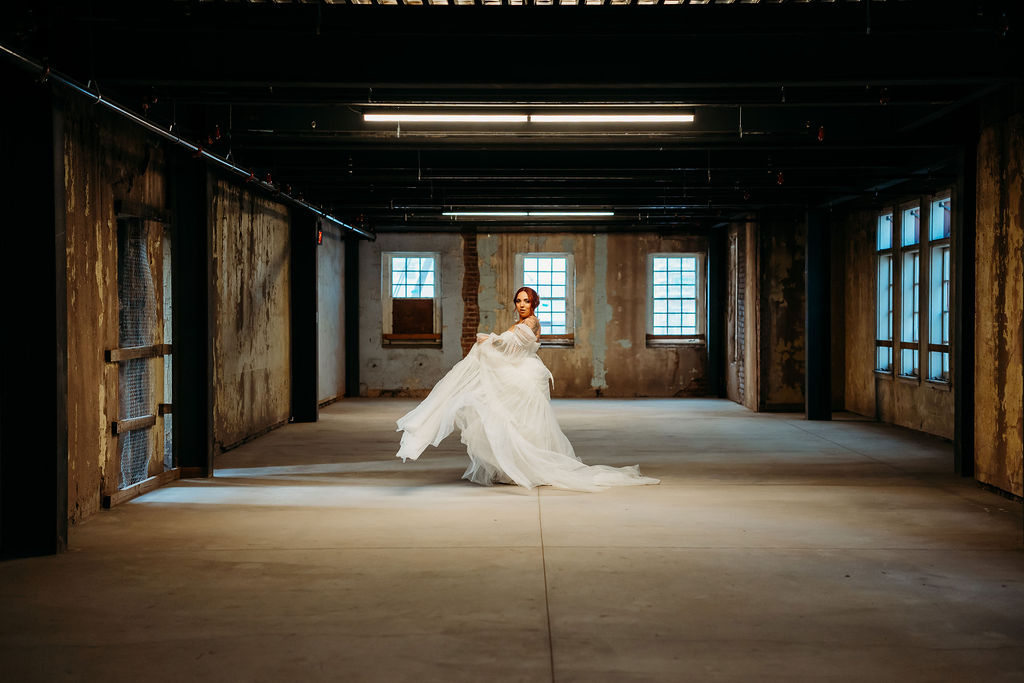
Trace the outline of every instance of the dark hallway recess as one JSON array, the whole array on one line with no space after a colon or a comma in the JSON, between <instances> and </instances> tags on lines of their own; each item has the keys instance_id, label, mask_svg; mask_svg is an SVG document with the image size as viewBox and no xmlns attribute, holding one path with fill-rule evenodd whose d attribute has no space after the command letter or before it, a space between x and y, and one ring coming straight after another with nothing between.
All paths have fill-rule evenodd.
<instances>
[{"instance_id":1,"label":"dark hallway recess","mask_svg":"<svg viewBox=\"0 0 1024 683\"><path fill-rule=\"evenodd\" d=\"M19 106L4 106L0 115L0 155L4 160L2 199L6 214L3 241L3 307L5 318L0 365L0 556L48 555L65 549L68 539L68 483L67 378L69 351L67 344L67 308L63 138L63 99L50 89L23 78L6 63L0 63L0 78L9 85L5 92Z\"/></svg>"}]
</instances>

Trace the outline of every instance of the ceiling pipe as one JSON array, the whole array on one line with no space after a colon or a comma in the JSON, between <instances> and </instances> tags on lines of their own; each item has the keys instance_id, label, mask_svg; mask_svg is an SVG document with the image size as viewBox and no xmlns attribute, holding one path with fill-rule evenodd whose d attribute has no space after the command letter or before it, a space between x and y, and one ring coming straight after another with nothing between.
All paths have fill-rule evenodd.
<instances>
[{"instance_id":1,"label":"ceiling pipe","mask_svg":"<svg viewBox=\"0 0 1024 683\"><path fill-rule=\"evenodd\" d=\"M241 168L225 158L210 152L182 137L160 127L111 100L107 99L70 78L32 59L20 54L0 43L0 52L6 55L17 65L39 76L41 82L51 80L91 99L95 104L99 104L147 130L171 142L191 151L197 156L201 157L241 177L272 194L277 198L307 210L334 224L371 240L375 239L374 233L348 224L303 200L281 190L271 183L257 179L252 171Z\"/></svg>"}]
</instances>

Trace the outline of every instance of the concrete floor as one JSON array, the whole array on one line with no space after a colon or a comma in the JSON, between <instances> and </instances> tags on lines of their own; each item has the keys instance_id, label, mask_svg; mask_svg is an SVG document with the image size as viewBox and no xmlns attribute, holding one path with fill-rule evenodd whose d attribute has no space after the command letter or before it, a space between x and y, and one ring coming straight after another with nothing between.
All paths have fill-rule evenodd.
<instances>
[{"instance_id":1,"label":"concrete floor","mask_svg":"<svg viewBox=\"0 0 1024 683\"><path fill-rule=\"evenodd\" d=\"M908 431L853 419L811 424L796 416L752 414L730 402L709 400L559 400L555 408L578 453L590 463L634 464L663 483L590 494L500 486L484 489L459 480L467 459L457 437L406 465L393 458L399 440L392 423L415 402L354 400L328 406L317 424L287 426L219 458L216 478L177 482L74 527L68 554L0 563L0 679L111 681L845 681L1024 681L1024 551L1021 544L1021 506L951 475L951 444Z\"/></svg>"}]
</instances>

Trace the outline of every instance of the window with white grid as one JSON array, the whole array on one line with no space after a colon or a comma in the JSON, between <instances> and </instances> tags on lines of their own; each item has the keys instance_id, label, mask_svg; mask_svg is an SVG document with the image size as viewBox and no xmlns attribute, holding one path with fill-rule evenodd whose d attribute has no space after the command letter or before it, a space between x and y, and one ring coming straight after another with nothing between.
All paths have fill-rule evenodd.
<instances>
[{"instance_id":1,"label":"window with white grid","mask_svg":"<svg viewBox=\"0 0 1024 683\"><path fill-rule=\"evenodd\" d=\"M950 382L950 327L951 305L951 254L950 247L951 225L951 197L945 196L932 201L929 220L930 262L930 275L928 380L942 382Z\"/></svg>"},{"instance_id":2,"label":"window with white grid","mask_svg":"<svg viewBox=\"0 0 1024 683\"><path fill-rule=\"evenodd\" d=\"M901 216L901 238L900 242L902 259L901 300L900 366L899 371L900 375L908 377L919 377L920 315L920 286L921 282L920 263L920 206L916 204L903 209Z\"/></svg>"},{"instance_id":3,"label":"window with white grid","mask_svg":"<svg viewBox=\"0 0 1024 683\"><path fill-rule=\"evenodd\" d=\"M647 331L648 344L657 345L700 342L703 338L705 305L704 300L703 272L705 260L703 253L657 253L648 255L648 282Z\"/></svg>"},{"instance_id":4,"label":"window with white grid","mask_svg":"<svg viewBox=\"0 0 1024 683\"><path fill-rule=\"evenodd\" d=\"M535 312L541 324L543 336L567 336L573 334L574 264L572 253L559 253L525 253L517 255L517 278L516 289L522 286L532 287L538 294L542 302Z\"/></svg>"},{"instance_id":5,"label":"window with white grid","mask_svg":"<svg viewBox=\"0 0 1024 683\"><path fill-rule=\"evenodd\" d=\"M437 252L384 252L382 256L382 342L386 345L416 346L421 345L439 346L441 340L440 271L440 258Z\"/></svg>"},{"instance_id":6,"label":"window with white grid","mask_svg":"<svg viewBox=\"0 0 1024 683\"><path fill-rule=\"evenodd\" d=\"M876 304L876 370L883 372L891 372L893 359L893 252L892 248L893 226L893 213L884 213L878 217L876 228L877 273Z\"/></svg>"}]
</instances>

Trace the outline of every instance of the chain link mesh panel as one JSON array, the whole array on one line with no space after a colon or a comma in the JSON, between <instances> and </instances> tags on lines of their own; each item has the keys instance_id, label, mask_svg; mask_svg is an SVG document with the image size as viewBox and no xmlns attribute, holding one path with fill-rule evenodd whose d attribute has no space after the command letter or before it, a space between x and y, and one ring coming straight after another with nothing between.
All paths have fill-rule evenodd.
<instances>
[{"instance_id":1,"label":"chain link mesh panel","mask_svg":"<svg viewBox=\"0 0 1024 683\"><path fill-rule=\"evenodd\" d=\"M157 316L145 225L139 220L121 220L118 224L119 347L124 348L153 344ZM155 407L151 387L151 359L124 360L119 366L119 419L124 420L152 415ZM129 487L147 478L152 439L150 427L120 434L118 439L120 451L121 488Z\"/></svg>"}]
</instances>

